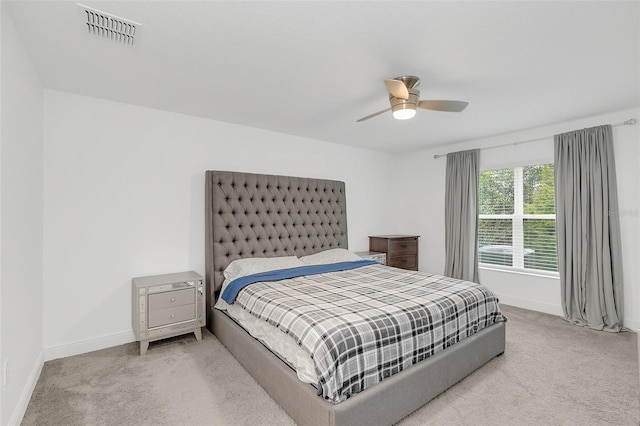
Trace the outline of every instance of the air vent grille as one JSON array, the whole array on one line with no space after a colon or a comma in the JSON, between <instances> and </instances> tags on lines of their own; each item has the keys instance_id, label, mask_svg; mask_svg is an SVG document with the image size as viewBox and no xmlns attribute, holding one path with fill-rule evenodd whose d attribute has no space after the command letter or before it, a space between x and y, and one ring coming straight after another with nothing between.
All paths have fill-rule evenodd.
<instances>
[{"instance_id":1,"label":"air vent grille","mask_svg":"<svg viewBox=\"0 0 640 426\"><path fill-rule=\"evenodd\" d=\"M140 24L78 4L83 21L83 31L91 36L95 36L127 46L133 46L138 41L139 37Z\"/></svg>"}]
</instances>

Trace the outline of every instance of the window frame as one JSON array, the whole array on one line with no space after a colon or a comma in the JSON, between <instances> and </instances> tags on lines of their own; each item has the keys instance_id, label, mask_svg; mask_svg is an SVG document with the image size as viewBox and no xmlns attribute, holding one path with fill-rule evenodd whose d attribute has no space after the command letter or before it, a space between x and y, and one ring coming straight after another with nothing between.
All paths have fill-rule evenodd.
<instances>
[{"instance_id":1,"label":"window frame","mask_svg":"<svg viewBox=\"0 0 640 426\"><path fill-rule=\"evenodd\" d=\"M506 166L482 169L480 173L488 171L507 169L512 169L514 174L514 192L513 197L514 201L513 214L478 214L478 219L492 220L493 219L504 219L511 220L512 228L511 244L512 250L512 266L479 262L479 268L482 269L521 273L529 275L538 275L550 277L559 277L559 271L552 271L525 267L524 262L524 222L526 219L541 220L547 220L551 219L556 223L556 214L524 214L524 186L523 171L525 167L548 165L554 162L543 162L535 164L514 166ZM478 223L478 231L480 231L480 226Z\"/></svg>"}]
</instances>

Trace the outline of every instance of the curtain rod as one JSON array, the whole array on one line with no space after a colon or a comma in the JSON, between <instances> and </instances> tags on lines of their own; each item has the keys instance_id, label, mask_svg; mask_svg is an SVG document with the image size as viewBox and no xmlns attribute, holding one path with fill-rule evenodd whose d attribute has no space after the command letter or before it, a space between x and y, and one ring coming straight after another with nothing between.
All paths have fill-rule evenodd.
<instances>
[{"instance_id":1,"label":"curtain rod","mask_svg":"<svg viewBox=\"0 0 640 426\"><path fill-rule=\"evenodd\" d=\"M511 143L507 143L481 148L479 149L483 150L501 147L508 146L514 146L518 145L538 141L549 137L538 137L538 138L521 141ZM638 121L634 118L618 123L610 125L614 127L625 125L633 125ZM432 157L435 159L442 157L446 157L447 154L436 154Z\"/></svg>"}]
</instances>

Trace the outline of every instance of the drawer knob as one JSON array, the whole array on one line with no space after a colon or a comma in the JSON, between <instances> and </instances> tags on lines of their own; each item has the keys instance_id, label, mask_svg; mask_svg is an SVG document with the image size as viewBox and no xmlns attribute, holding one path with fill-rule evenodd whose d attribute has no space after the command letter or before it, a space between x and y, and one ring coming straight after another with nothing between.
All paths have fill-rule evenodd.
<instances>
[{"instance_id":1,"label":"drawer knob","mask_svg":"<svg viewBox=\"0 0 640 426\"><path fill-rule=\"evenodd\" d=\"M175 300L175 297L172 297L171 300L171 302L175 302L176 298Z\"/></svg>"},{"instance_id":2,"label":"drawer knob","mask_svg":"<svg viewBox=\"0 0 640 426\"><path fill-rule=\"evenodd\" d=\"M172 313L170 317L173 319L174 317L175 319L175 314Z\"/></svg>"}]
</instances>

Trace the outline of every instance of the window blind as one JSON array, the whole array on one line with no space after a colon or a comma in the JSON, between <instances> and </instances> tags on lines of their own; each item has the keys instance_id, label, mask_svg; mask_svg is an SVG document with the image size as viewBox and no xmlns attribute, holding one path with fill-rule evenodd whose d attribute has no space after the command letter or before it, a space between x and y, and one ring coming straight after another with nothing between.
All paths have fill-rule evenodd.
<instances>
[{"instance_id":1,"label":"window blind","mask_svg":"<svg viewBox=\"0 0 640 426\"><path fill-rule=\"evenodd\" d=\"M479 263L519 269L528 269L557 272L557 253L555 231L555 205L553 180L554 176L552 164L483 171L480 176L479 197Z\"/></svg>"}]
</instances>

